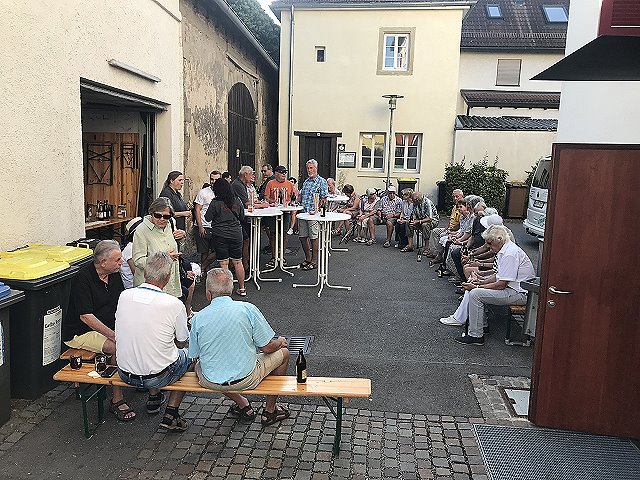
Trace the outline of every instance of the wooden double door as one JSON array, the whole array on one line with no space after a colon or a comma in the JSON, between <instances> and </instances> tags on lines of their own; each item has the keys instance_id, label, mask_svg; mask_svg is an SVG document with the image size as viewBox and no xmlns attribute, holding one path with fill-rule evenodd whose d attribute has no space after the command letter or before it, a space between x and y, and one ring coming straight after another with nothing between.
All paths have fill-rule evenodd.
<instances>
[{"instance_id":1,"label":"wooden double door","mask_svg":"<svg viewBox=\"0 0 640 480\"><path fill-rule=\"evenodd\" d=\"M552 184L550 189L544 247L529 418L535 425L640 439L640 232L636 211L640 193L640 146L582 145L559 144L554 146L552 162Z\"/></svg>"}]
</instances>

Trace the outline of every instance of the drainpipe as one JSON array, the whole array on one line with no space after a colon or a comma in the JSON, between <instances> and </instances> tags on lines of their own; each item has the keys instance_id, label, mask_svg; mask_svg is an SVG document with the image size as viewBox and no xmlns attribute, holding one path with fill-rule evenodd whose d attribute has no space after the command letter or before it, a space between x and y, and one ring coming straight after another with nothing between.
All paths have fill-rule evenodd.
<instances>
[{"instance_id":1,"label":"drainpipe","mask_svg":"<svg viewBox=\"0 0 640 480\"><path fill-rule=\"evenodd\" d=\"M292 149L291 145L292 133L292 93L293 71L294 41L294 28L295 24L294 19L294 6L291 4L290 11L290 28L289 63L288 94L288 107L287 130L287 168L290 173L291 171L291 167Z\"/></svg>"}]
</instances>

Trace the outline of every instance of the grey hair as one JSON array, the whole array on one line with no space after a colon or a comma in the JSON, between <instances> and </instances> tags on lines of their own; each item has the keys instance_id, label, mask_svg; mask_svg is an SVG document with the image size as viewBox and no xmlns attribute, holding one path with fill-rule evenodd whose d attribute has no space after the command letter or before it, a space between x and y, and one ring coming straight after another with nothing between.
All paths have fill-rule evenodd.
<instances>
[{"instance_id":1,"label":"grey hair","mask_svg":"<svg viewBox=\"0 0 640 480\"><path fill-rule=\"evenodd\" d=\"M120 245L114 240L101 240L96 246L94 250L93 259L93 263L96 265L100 264L104 260L108 259L112 251L116 250L120 251Z\"/></svg>"},{"instance_id":2,"label":"grey hair","mask_svg":"<svg viewBox=\"0 0 640 480\"><path fill-rule=\"evenodd\" d=\"M273 168L271 164L263 164L262 166L267 168L267 170L269 170L273 171Z\"/></svg>"},{"instance_id":3,"label":"grey hair","mask_svg":"<svg viewBox=\"0 0 640 480\"><path fill-rule=\"evenodd\" d=\"M481 201L475 204L477 205L474 206L474 210L481 208L484 210L487 208L485 202Z\"/></svg>"},{"instance_id":4,"label":"grey hair","mask_svg":"<svg viewBox=\"0 0 640 480\"><path fill-rule=\"evenodd\" d=\"M218 268L213 268L207 273L206 288L212 298L215 298L223 296L230 296L233 291L233 276L228 269Z\"/></svg>"},{"instance_id":5,"label":"grey hair","mask_svg":"<svg viewBox=\"0 0 640 480\"><path fill-rule=\"evenodd\" d=\"M406 195L410 195L411 196L414 192L415 191L411 188L406 188L402 189L401 192L400 192L402 196Z\"/></svg>"},{"instance_id":6,"label":"grey hair","mask_svg":"<svg viewBox=\"0 0 640 480\"><path fill-rule=\"evenodd\" d=\"M497 209L496 209L492 207L486 207L484 212L486 216L487 215L497 215L498 213Z\"/></svg>"},{"instance_id":7,"label":"grey hair","mask_svg":"<svg viewBox=\"0 0 640 480\"><path fill-rule=\"evenodd\" d=\"M469 195L464 198L464 200L470 208L475 208L475 205L480 202L484 202L484 200L482 197L475 195Z\"/></svg>"},{"instance_id":8,"label":"grey hair","mask_svg":"<svg viewBox=\"0 0 640 480\"><path fill-rule=\"evenodd\" d=\"M412 199L422 199L424 198L424 194L418 191L416 191L412 193Z\"/></svg>"},{"instance_id":9,"label":"grey hair","mask_svg":"<svg viewBox=\"0 0 640 480\"><path fill-rule=\"evenodd\" d=\"M312 164L316 166L316 167L318 166L318 162L314 159L312 158L307 161L305 165Z\"/></svg>"},{"instance_id":10,"label":"grey hair","mask_svg":"<svg viewBox=\"0 0 640 480\"><path fill-rule=\"evenodd\" d=\"M241 175L249 172L252 173L254 171L252 167L247 165L245 165L241 167L239 171L239 175Z\"/></svg>"},{"instance_id":11,"label":"grey hair","mask_svg":"<svg viewBox=\"0 0 640 480\"><path fill-rule=\"evenodd\" d=\"M485 241L492 242L498 242L496 243L504 244L511 241L511 237L507 228L501 225L491 225L481 234Z\"/></svg>"},{"instance_id":12,"label":"grey hair","mask_svg":"<svg viewBox=\"0 0 640 480\"><path fill-rule=\"evenodd\" d=\"M146 264L144 268L144 277L146 282L167 283L171 275L173 265L173 261L170 255L166 252L156 252L147 258Z\"/></svg>"},{"instance_id":13,"label":"grey hair","mask_svg":"<svg viewBox=\"0 0 640 480\"><path fill-rule=\"evenodd\" d=\"M335 185L335 180L332 178L330 177L326 179L327 183L334 183Z\"/></svg>"},{"instance_id":14,"label":"grey hair","mask_svg":"<svg viewBox=\"0 0 640 480\"><path fill-rule=\"evenodd\" d=\"M463 191L461 189L457 188L453 190L452 193L453 194L460 192L458 193L463 194Z\"/></svg>"},{"instance_id":15,"label":"grey hair","mask_svg":"<svg viewBox=\"0 0 640 480\"><path fill-rule=\"evenodd\" d=\"M175 213L170 200L166 197L159 197L153 201L150 205L148 210L150 215L156 212L164 211L168 209L172 215Z\"/></svg>"}]
</instances>

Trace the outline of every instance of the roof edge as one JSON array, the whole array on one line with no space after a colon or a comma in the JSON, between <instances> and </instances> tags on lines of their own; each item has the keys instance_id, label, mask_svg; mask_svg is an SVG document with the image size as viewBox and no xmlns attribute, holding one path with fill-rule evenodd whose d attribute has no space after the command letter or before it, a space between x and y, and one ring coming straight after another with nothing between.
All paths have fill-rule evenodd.
<instances>
[{"instance_id":1,"label":"roof edge","mask_svg":"<svg viewBox=\"0 0 640 480\"><path fill-rule=\"evenodd\" d=\"M402 8L418 8L423 9L449 7L457 7L466 9L474 5L477 0L447 1L446 0L433 2L416 1L406 2L399 1L395 2L377 2L373 1L349 2L342 3L334 2L318 2L310 1L295 3L285 0L277 0L270 4L270 8L275 14L288 9L292 6L297 9L328 9L332 8L353 9L369 8L373 9Z\"/></svg>"}]
</instances>

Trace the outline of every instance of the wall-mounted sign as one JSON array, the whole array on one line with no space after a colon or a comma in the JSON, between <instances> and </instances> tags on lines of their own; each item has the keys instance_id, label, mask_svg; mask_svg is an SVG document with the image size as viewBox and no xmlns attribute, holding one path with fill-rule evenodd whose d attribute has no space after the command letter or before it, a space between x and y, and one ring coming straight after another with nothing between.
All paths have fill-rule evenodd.
<instances>
[{"instance_id":1,"label":"wall-mounted sign","mask_svg":"<svg viewBox=\"0 0 640 480\"><path fill-rule=\"evenodd\" d=\"M356 152L338 152L338 168L355 168L356 164Z\"/></svg>"}]
</instances>

